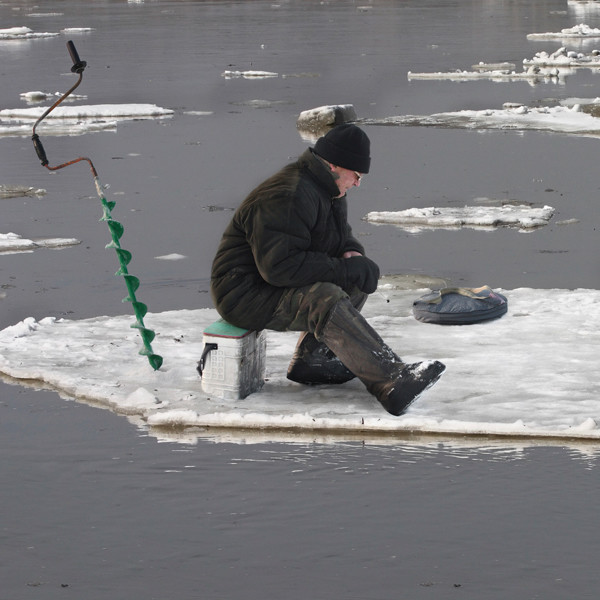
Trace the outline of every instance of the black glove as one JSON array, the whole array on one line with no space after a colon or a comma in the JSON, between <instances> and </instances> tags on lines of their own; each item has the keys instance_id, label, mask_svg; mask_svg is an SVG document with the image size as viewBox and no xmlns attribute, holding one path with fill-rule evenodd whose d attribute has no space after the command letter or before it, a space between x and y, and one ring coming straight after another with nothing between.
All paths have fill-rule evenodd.
<instances>
[{"instance_id":1,"label":"black glove","mask_svg":"<svg viewBox=\"0 0 600 600\"><path fill-rule=\"evenodd\" d=\"M371 294L376 290L380 272L377 264L365 256L355 256L345 260L347 287L349 288L355 285L364 293Z\"/></svg>"}]
</instances>

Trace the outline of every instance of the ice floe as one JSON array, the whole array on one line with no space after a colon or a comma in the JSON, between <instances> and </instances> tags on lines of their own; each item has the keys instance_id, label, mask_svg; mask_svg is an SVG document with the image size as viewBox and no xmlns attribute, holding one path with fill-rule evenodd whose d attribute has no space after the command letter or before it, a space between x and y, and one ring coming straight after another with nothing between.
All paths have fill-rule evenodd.
<instances>
[{"instance_id":1,"label":"ice floe","mask_svg":"<svg viewBox=\"0 0 600 600\"><path fill-rule=\"evenodd\" d=\"M5 234L0 233L0 253L23 252L33 251L38 248L58 248L81 244L79 240L72 238L42 238L34 240L26 239L15 233L10 232Z\"/></svg>"},{"instance_id":2,"label":"ice floe","mask_svg":"<svg viewBox=\"0 0 600 600\"><path fill-rule=\"evenodd\" d=\"M362 119L362 124L370 125L428 126L475 129L532 130L547 131L594 136L600 135L600 120L582 109L581 105L568 106L538 107L530 107L518 104L505 103L502 109L465 110L423 115L409 115L393 116L380 119ZM590 100L590 106L597 102Z\"/></svg>"},{"instance_id":3,"label":"ice floe","mask_svg":"<svg viewBox=\"0 0 600 600\"><path fill-rule=\"evenodd\" d=\"M169 118L174 114L173 110L157 106L153 104L99 104L91 105L59 106L52 111L42 123L38 132L47 135L76 135L99 130L115 129L119 121L128 120L159 119ZM30 133L34 122L41 117L48 107L42 106L0 110L0 136L17 135L23 135Z\"/></svg>"},{"instance_id":4,"label":"ice floe","mask_svg":"<svg viewBox=\"0 0 600 600\"><path fill-rule=\"evenodd\" d=\"M369 212L363 219L373 223L395 225L412 230L417 230L425 228L442 228L451 229L464 227L493 229L499 227L514 227L524 231L530 231L548 224L555 211L554 207L546 206L539 208L535 208L525 205L511 205L479 207L481 206L413 208L399 211Z\"/></svg>"},{"instance_id":5,"label":"ice floe","mask_svg":"<svg viewBox=\"0 0 600 600\"><path fill-rule=\"evenodd\" d=\"M587 39L600 37L600 29L596 28L593 28L586 24L579 24L572 27L563 29L559 32L533 33L527 35L527 39L532 40L543 40L568 38Z\"/></svg>"},{"instance_id":6,"label":"ice floe","mask_svg":"<svg viewBox=\"0 0 600 600\"><path fill-rule=\"evenodd\" d=\"M63 96L63 92L48 92L36 90L37 91L32 91L21 93L20 96L22 99L29 103L35 103L45 101L49 99L56 99ZM71 94L64 100L70 102L77 100L87 99L87 96L83 95Z\"/></svg>"},{"instance_id":7,"label":"ice floe","mask_svg":"<svg viewBox=\"0 0 600 600\"><path fill-rule=\"evenodd\" d=\"M83 119L90 118L94 119L103 118L133 119L171 116L175 111L159 107L153 104L100 104L98 105L58 106L45 118L50 119ZM18 119L37 120L45 111L48 107L31 107L27 108L6 109L0 110L0 119Z\"/></svg>"},{"instance_id":8,"label":"ice floe","mask_svg":"<svg viewBox=\"0 0 600 600\"><path fill-rule=\"evenodd\" d=\"M28 186L18 185L10 185L0 184L0 199L5 198L10 198L27 196L29 197L42 196L47 193L45 189Z\"/></svg>"},{"instance_id":9,"label":"ice floe","mask_svg":"<svg viewBox=\"0 0 600 600\"><path fill-rule=\"evenodd\" d=\"M227 79L238 78L254 79L267 78L274 78L279 76L278 73L271 72L265 71L252 70L242 71L237 71L227 70L222 73L223 77Z\"/></svg>"},{"instance_id":10,"label":"ice floe","mask_svg":"<svg viewBox=\"0 0 600 600\"><path fill-rule=\"evenodd\" d=\"M38 134L42 134L45 136L58 136L67 135L72 136L81 135L98 131L112 131L116 130L118 124L117 120L88 120L84 121L66 120L56 120L52 122L44 122L42 126L38 129ZM15 119L5 124L0 117L0 137L17 136L31 136L32 128L33 121L27 122L20 122Z\"/></svg>"},{"instance_id":11,"label":"ice floe","mask_svg":"<svg viewBox=\"0 0 600 600\"><path fill-rule=\"evenodd\" d=\"M407 75L408 80L440 80L463 81L488 79L494 81L512 81L523 80L536 82L542 80L556 80L569 74L554 67L545 67L534 64L529 66L521 72L517 72L509 69L479 69L472 71L458 70L447 72L414 73L409 71Z\"/></svg>"},{"instance_id":12,"label":"ice floe","mask_svg":"<svg viewBox=\"0 0 600 600\"><path fill-rule=\"evenodd\" d=\"M161 370L153 372L143 356L137 356L139 343L132 316L100 317L78 321L50 318L25 320L0 331L0 372L25 384L34 380L71 397L95 402L127 415L135 415L151 428L222 428L343 432L382 434L416 432L600 439L600 401L597 374L600 345L600 290L518 289L501 291L508 298L508 314L497 320L468 326L444 326L420 323L412 314L412 303L428 290L398 290L393 278L383 278L377 293L371 295L364 309L366 318L405 360L440 359L448 366L440 381L415 402L404 416L397 418L387 414L356 379L341 386L302 386L286 379L285 373L299 334L292 332L267 332L267 380L262 390L242 400L224 400L204 394L195 367L203 349L202 331L219 316L214 309L170 311L146 315L147 325L157 332L153 347L165 358Z\"/></svg>"},{"instance_id":13,"label":"ice floe","mask_svg":"<svg viewBox=\"0 0 600 600\"><path fill-rule=\"evenodd\" d=\"M596 50L586 53L570 50L563 46L557 50L551 53L544 51L537 52L532 58L523 60L524 65L537 65L545 67L562 67L566 66L570 68L584 67L587 68L595 68L600 67L600 50Z\"/></svg>"},{"instance_id":14,"label":"ice floe","mask_svg":"<svg viewBox=\"0 0 600 600\"><path fill-rule=\"evenodd\" d=\"M94 28L86 27L73 27L69 28L65 28L61 30L61 33L66 34L71 34L88 33L94 31Z\"/></svg>"},{"instance_id":15,"label":"ice floe","mask_svg":"<svg viewBox=\"0 0 600 600\"><path fill-rule=\"evenodd\" d=\"M185 260L186 256L178 253L170 253L172 254L163 255L155 257L155 259L159 260L170 261Z\"/></svg>"},{"instance_id":16,"label":"ice floe","mask_svg":"<svg viewBox=\"0 0 600 600\"><path fill-rule=\"evenodd\" d=\"M355 121L357 117L353 104L344 104L342 105L326 105L307 110L302 111L297 120L296 125L302 137L310 141L314 141L331 127L343 123Z\"/></svg>"},{"instance_id":17,"label":"ice floe","mask_svg":"<svg viewBox=\"0 0 600 600\"><path fill-rule=\"evenodd\" d=\"M35 32L30 28L22 26L13 27L4 29L0 29L0 41L21 40L40 38L54 37L60 35L59 33L41 32Z\"/></svg>"}]
</instances>

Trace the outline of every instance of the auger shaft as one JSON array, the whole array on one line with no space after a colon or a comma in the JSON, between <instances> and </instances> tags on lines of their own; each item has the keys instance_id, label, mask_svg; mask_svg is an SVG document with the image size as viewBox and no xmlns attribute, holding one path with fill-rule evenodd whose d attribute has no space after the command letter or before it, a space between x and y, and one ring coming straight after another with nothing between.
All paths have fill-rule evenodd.
<instances>
[{"instance_id":1,"label":"auger shaft","mask_svg":"<svg viewBox=\"0 0 600 600\"><path fill-rule=\"evenodd\" d=\"M153 352L151 344L155 337L156 333L146 327L143 320L148 310L146 305L136 299L136 292L140 284L139 279L128 272L128 266L132 258L131 252L122 248L120 242L124 230L123 225L112 218L112 211L116 203L106 199L96 169L90 159L83 156L53 167L49 166L46 152L36 131L38 125L46 117L78 87L82 80L82 75L87 63L80 60L79 56L72 41L67 41L67 47L73 63L71 71L79 75L78 81L66 93L41 115L33 126L32 139L37 155L43 166L52 171L58 170L70 165L85 161L89 164L94 180L95 187L103 208L103 215L100 220L106 222L110 231L112 240L106 247L115 249L121 268L114 274L123 276L128 292L127 296L122 302L131 302L136 319L135 323L131 327L137 329L143 342L143 347L138 354L147 356L149 363L157 371L163 363L163 358Z\"/></svg>"}]
</instances>

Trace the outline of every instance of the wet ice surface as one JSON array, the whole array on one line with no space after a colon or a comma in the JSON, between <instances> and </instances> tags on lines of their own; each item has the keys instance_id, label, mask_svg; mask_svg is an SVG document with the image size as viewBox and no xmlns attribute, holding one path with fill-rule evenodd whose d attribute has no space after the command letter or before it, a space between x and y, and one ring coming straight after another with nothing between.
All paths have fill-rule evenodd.
<instances>
[{"instance_id":1,"label":"wet ice surface","mask_svg":"<svg viewBox=\"0 0 600 600\"><path fill-rule=\"evenodd\" d=\"M388 415L357 381L337 386L303 386L286 380L285 372L299 334L267 332L267 382L263 389L242 400L225 400L203 392L195 367L204 349L202 331L219 316L214 310L182 311L146 315L146 325L159 333L152 348L165 359L162 368L154 373L137 353L141 346L130 317L102 318L83 321L29 319L0 331L0 371L17 379L41 381L71 395L92 400L126 414L136 415L153 427L229 427L247 429L283 429L378 432L383 433L409 431L600 439L595 372L598 360L594 349L600 347L600 294L594 290L512 290L502 292L508 297L509 313L496 321L462 326L441 326L420 323L411 316L412 303L426 290L399 290L392 280L384 281L365 306L364 313L396 353L409 363L437 358L448 366L440 381L415 402L401 419Z\"/></svg>"}]
</instances>

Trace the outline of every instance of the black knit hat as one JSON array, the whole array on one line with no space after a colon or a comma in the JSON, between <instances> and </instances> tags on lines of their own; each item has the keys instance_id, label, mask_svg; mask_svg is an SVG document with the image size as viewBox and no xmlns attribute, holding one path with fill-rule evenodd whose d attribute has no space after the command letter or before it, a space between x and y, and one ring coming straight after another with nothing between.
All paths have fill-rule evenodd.
<instances>
[{"instance_id":1,"label":"black knit hat","mask_svg":"<svg viewBox=\"0 0 600 600\"><path fill-rule=\"evenodd\" d=\"M315 153L332 164L361 173L368 173L370 166L370 141L367 134L354 124L342 124L332 129L326 134L318 139L314 147Z\"/></svg>"}]
</instances>

